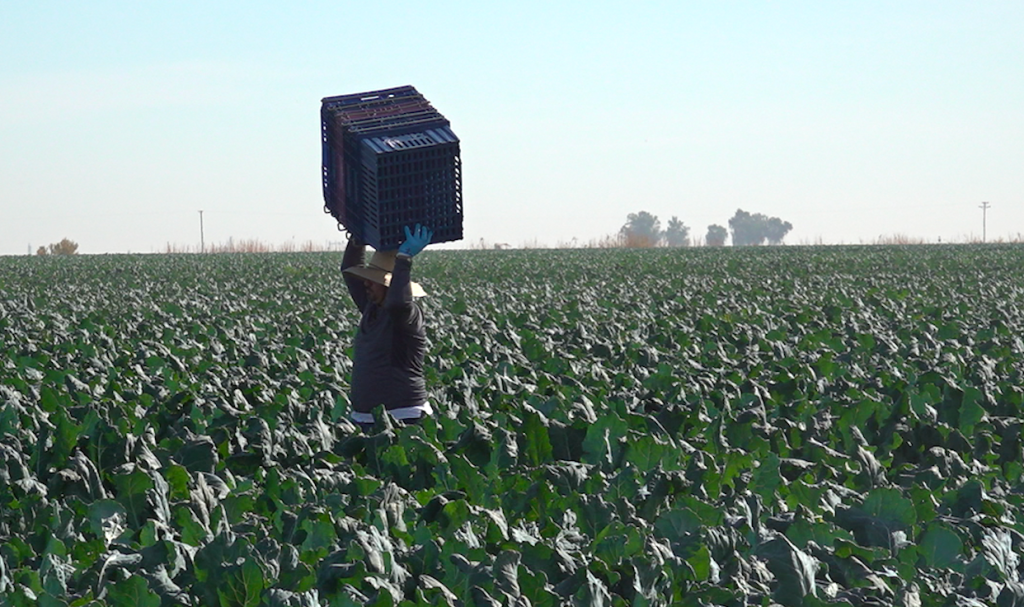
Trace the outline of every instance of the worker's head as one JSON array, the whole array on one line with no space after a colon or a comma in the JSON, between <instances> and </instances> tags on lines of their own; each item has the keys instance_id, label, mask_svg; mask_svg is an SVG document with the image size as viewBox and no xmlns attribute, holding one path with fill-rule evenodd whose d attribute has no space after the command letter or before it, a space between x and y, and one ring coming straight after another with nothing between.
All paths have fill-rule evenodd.
<instances>
[{"instance_id":1,"label":"worker's head","mask_svg":"<svg viewBox=\"0 0 1024 607\"><path fill-rule=\"evenodd\" d=\"M364 279L364 286L365 286L368 299L373 303L378 305L382 305L387 295L388 290L388 286L368 279Z\"/></svg>"},{"instance_id":2,"label":"worker's head","mask_svg":"<svg viewBox=\"0 0 1024 607\"><path fill-rule=\"evenodd\" d=\"M378 305L382 304L386 296L394 267L397 251L375 251L367 264L347 268L345 272L363 279L369 300ZM411 282L412 296L417 297L427 295L422 287L415 282Z\"/></svg>"}]
</instances>

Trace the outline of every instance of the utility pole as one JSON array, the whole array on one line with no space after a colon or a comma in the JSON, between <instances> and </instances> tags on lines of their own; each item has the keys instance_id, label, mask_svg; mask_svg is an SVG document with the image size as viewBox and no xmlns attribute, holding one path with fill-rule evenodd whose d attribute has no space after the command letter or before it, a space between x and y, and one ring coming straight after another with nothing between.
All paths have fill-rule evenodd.
<instances>
[{"instance_id":1,"label":"utility pole","mask_svg":"<svg viewBox=\"0 0 1024 607\"><path fill-rule=\"evenodd\" d=\"M990 206L989 202L982 202L979 208L983 209L983 243L987 241L986 235L987 211Z\"/></svg>"},{"instance_id":2,"label":"utility pole","mask_svg":"<svg viewBox=\"0 0 1024 607\"><path fill-rule=\"evenodd\" d=\"M205 253L204 229L203 226L203 210L199 210L200 221L201 241L201 252Z\"/></svg>"}]
</instances>

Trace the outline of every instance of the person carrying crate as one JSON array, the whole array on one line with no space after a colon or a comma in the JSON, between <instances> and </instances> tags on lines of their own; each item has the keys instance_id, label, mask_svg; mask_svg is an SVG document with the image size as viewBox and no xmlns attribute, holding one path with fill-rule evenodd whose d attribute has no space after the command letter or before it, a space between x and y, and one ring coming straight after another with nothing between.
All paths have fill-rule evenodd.
<instances>
[{"instance_id":1,"label":"person carrying crate","mask_svg":"<svg viewBox=\"0 0 1024 607\"><path fill-rule=\"evenodd\" d=\"M404 228L406 238L396 251L375 251L369 261L365 261L366 244L354 236L350 236L342 262L341 268L349 293L362 315L354 340L354 357L350 388L350 400L353 408L351 419L365 431L371 431L375 421L372 412L377 405L383 405L391 416L403 423L413 423L434 412L427 397L423 371L426 342L424 317L414 298L427 295L421 286L411 280L412 259L431 242L432 230L417 224L414 229Z\"/></svg>"}]
</instances>

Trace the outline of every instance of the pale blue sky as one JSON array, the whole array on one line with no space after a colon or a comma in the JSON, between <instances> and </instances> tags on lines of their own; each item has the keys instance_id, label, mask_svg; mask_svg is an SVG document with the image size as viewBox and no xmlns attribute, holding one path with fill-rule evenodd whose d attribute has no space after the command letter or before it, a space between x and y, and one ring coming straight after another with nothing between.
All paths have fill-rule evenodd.
<instances>
[{"instance_id":1,"label":"pale blue sky","mask_svg":"<svg viewBox=\"0 0 1024 607\"><path fill-rule=\"evenodd\" d=\"M702 237L710 223L726 224L738 207L792 221L788 244L868 242L888 233L952 242L982 235L981 201L988 201L988 239L1024 234L1024 1L598 2L214 2L0 1L0 254L18 254L69 236L87 253L162 251L166 245L199 246L199 209L203 209L207 242L254 238L270 243L342 240L331 217L324 215L320 179L319 109L321 97L412 84L448 118L462 142L466 245L480 241L551 245L594 240L617 231L631 212L646 210L666 221L675 214Z\"/></svg>"}]
</instances>

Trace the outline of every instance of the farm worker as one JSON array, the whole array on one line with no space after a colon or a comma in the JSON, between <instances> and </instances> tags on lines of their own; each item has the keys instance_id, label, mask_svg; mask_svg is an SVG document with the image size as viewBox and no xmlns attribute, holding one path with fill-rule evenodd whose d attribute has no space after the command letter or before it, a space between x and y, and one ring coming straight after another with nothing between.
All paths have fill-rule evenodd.
<instances>
[{"instance_id":1,"label":"farm worker","mask_svg":"<svg viewBox=\"0 0 1024 607\"><path fill-rule=\"evenodd\" d=\"M423 369L426 346L425 326L422 311L413 299L426 294L420 285L410 280L413 257L423 250L431 241L433 231L416 223L415 229L404 228L406 238L396 251L375 251L369 261L365 262L365 243L355 237L349 239L341 267L348 290L362 317L355 336L353 368L351 376L350 399L353 409L351 419L365 431L372 429L374 421L372 410L381 403L394 418L405 423L412 423L434 412L427 398Z\"/></svg>"}]
</instances>

